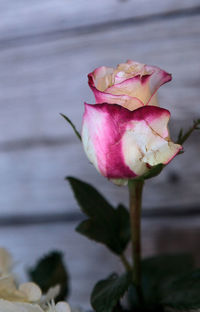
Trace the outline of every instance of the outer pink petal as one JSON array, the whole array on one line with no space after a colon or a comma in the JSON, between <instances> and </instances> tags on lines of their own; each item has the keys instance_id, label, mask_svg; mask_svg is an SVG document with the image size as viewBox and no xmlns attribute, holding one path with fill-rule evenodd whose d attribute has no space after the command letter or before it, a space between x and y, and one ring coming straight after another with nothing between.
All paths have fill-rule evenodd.
<instances>
[{"instance_id":1,"label":"outer pink petal","mask_svg":"<svg viewBox=\"0 0 200 312\"><path fill-rule=\"evenodd\" d=\"M101 174L111 179L128 179L144 173L148 170L149 166L148 159L151 165L157 164L160 159L165 163L169 162L178 152L182 147L171 142L170 143L174 150L169 149L167 140L168 134L167 125L170 115L167 110L153 106L142 107L132 112L124 108L117 105L112 105L105 103L95 105L85 104L85 111L83 120L82 135L83 146L87 155L90 160ZM165 153L163 158L162 150Z\"/></svg>"},{"instance_id":2,"label":"outer pink petal","mask_svg":"<svg viewBox=\"0 0 200 312\"><path fill-rule=\"evenodd\" d=\"M123 107L116 105L102 104L92 105L85 103L85 112L83 118L82 134L82 138L84 149L89 159L95 166L98 171L103 175L109 178L132 178L136 176L134 172L132 172L124 162L120 140L122 134L118 123L122 117L120 117L119 113ZM125 113L130 111L126 110Z\"/></svg>"}]
</instances>

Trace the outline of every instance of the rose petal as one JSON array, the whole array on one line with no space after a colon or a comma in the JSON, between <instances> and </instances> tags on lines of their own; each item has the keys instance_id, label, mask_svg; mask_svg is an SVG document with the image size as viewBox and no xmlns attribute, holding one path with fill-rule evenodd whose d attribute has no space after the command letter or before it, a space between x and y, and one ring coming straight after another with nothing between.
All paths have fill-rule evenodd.
<instances>
[{"instance_id":1,"label":"rose petal","mask_svg":"<svg viewBox=\"0 0 200 312\"><path fill-rule=\"evenodd\" d=\"M143 161L147 163L152 166L154 166L158 164L159 163L168 164L175 155L180 151L180 146L177 144L172 143L174 142L166 142L168 141L162 142L158 140L156 140L158 141L153 143L151 147L151 150L148 152L146 154L143 158ZM156 143L159 144L160 142L160 146L156 146Z\"/></svg>"},{"instance_id":2,"label":"rose petal","mask_svg":"<svg viewBox=\"0 0 200 312\"><path fill-rule=\"evenodd\" d=\"M142 76L138 75L136 76L128 79L123 81L124 82L119 83L107 88L104 92L107 93L115 95L127 95L130 97L135 97L145 104L148 102L152 95L152 93L150 89L149 82L151 76L149 75Z\"/></svg>"},{"instance_id":3,"label":"rose petal","mask_svg":"<svg viewBox=\"0 0 200 312\"><path fill-rule=\"evenodd\" d=\"M146 69L150 71L151 69L152 71L154 70L153 74L152 74L149 82L150 88L152 95L147 103L147 105L153 105L153 100L155 100L154 96L157 91L159 88L159 87L168 82L172 80L172 75L156 66L150 66L146 65Z\"/></svg>"},{"instance_id":4,"label":"rose petal","mask_svg":"<svg viewBox=\"0 0 200 312\"><path fill-rule=\"evenodd\" d=\"M132 112L124 108L117 105L112 105L105 103L95 105L85 104L85 111L83 119L82 138L84 149L89 159L95 166L100 173L110 179L120 179L118 183L122 183L121 179L130 179L143 174L149 170L149 167L161 163L166 164L179 152L181 146L168 141L169 136L167 126L171 114L167 110L153 106L148 106L142 107Z\"/></svg>"},{"instance_id":5,"label":"rose petal","mask_svg":"<svg viewBox=\"0 0 200 312\"><path fill-rule=\"evenodd\" d=\"M116 69L108 67L103 66L98 68L93 72L88 75L88 83L95 95L96 103L101 103L106 102L106 103L122 105L124 107L130 110L133 110L144 105L151 105L156 106L158 105L157 101L156 92L161 85L171 80L171 76L170 74L155 66L150 66L129 60L125 63L119 64Z\"/></svg>"},{"instance_id":6,"label":"rose petal","mask_svg":"<svg viewBox=\"0 0 200 312\"><path fill-rule=\"evenodd\" d=\"M172 142L168 142L168 140L162 137L159 133L154 130L153 126L155 126L157 120L158 120L158 125L156 125L157 129L161 123L159 116L158 118L153 119L153 125L147 121L147 120L140 121L134 120L127 126L127 130L122 138L123 146L123 152L125 159L126 164L138 175L142 175L148 171L149 166L154 166L161 163L166 164L181 150L181 146ZM165 122L167 120L164 118L161 119ZM163 126L166 128L166 125ZM162 132L160 128L160 132Z\"/></svg>"},{"instance_id":7,"label":"rose petal","mask_svg":"<svg viewBox=\"0 0 200 312\"><path fill-rule=\"evenodd\" d=\"M103 66L94 70L94 72L88 75L88 79L90 80L91 85L97 89L98 90L103 91L113 84L113 75L114 69L110 67Z\"/></svg>"},{"instance_id":8,"label":"rose petal","mask_svg":"<svg viewBox=\"0 0 200 312\"><path fill-rule=\"evenodd\" d=\"M135 97L133 97L126 95L116 95L103 92L100 91L93 87L91 87L95 97L96 103L102 103L117 104L126 108L132 111L140 107L144 106L144 104L142 101Z\"/></svg>"},{"instance_id":9,"label":"rose petal","mask_svg":"<svg viewBox=\"0 0 200 312\"><path fill-rule=\"evenodd\" d=\"M123 108L117 105L103 104L92 105L85 103L85 111L83 119L82 138L84 149L89 159L94 165L99 172L103 175L112 178L135 177L135 173L130 170L124 162L122 153L120 139L121 139L120 126L120 119L123 119L123 116L120 117L119 113ZM125 114L130 111L124 109ZM119 144L116 143L119 141Z\"/></svg>"}]
</instances>

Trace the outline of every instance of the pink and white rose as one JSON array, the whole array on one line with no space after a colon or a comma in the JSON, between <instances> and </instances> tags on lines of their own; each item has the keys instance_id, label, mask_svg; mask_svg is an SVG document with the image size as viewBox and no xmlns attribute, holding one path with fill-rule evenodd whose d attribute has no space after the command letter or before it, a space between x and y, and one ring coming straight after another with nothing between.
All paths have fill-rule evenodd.
<instances>
[{"instance_id":1,"label":"pink and white rose","mask_svg":"<svg viewBox=\"0 0 200 312\"><path fill-rule=\"evenodd\" d=\"M85 112L83 117L82 138L84 149L89 159L100 173L114 182L118 184L126 184L127 180L144 174L153 166L160 164L168 164L182 148L180 145L174 143L170 140L169 133L167 126L171 113L167 110L159 107L156 97L156 91L160 86L171 79L171 75L164 71L156 67L141 64L131 61L127 61L127 63L118 65L116 69L104 67L97 68L93 73L89 74L89 84L94 93L97 104L93 105L85 103Z\"/></svg>"}]
</instances>

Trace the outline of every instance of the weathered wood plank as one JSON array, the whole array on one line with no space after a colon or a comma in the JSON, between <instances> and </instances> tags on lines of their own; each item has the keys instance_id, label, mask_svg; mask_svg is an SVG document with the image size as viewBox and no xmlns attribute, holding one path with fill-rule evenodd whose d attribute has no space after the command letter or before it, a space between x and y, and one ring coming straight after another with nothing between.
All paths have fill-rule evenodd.
<instances>
[{"instance_id":1,"label":"weathered wood plank","mask_svg":"<svg viewBox=\"0 0 200 312\"><path fill-rule=\"evenodd\" d=\"M199 17L192 17L160 22L156 22L149 25L140 25L119 30L112 30L96 34L77 36L73 38L66 38L53 42L18 48L7 51L0 51L0 64L1 68L0 75L0 100L1 106L0 135L0 143L22 139L56 137L71 134L71 129L66 127L65 123L58 114L62 112L70 116L80 128L84 101L93 102L93 98L87 84L87 73L97 66L104 65L114 65L128 58L132 58L146 63L159 65L173 74L174 82L164 86L160 89L160 100L163 106L170 109L174 119L182 121L189 120L199 115L199 69L200 57L199 53L200 45L199 35L200 23Z\"/></svg>"},{"instance_id":2,"label":"weathered wood plank","mask_svg":"<svg viewBox=\"0 0 200 312\"><path fill-rule=\"evenodd\" d=\"M1 174L0 187L0 210L2 216L17 214L23 214L27 215L48 213L46 214L69 212L78 212L79 208L73 197L72 191L64 178L67 174L89 182L94 185L112 202L116 204L122 202L128 206L128 197L127 188L123 187L117 187L102 177L88 161L85 156L80 143L76 143L77 138L74 138L74 144L67 144L67 137L65 146L43 146L24 149L13 152L2 152L0 159L0 170ZM187 207L199 207L200 197L199 188L200 190L200 167L198 161L200 150L199 143L199 135L197 132L191 143L186 145L186 153L175 158L171 164L163 171L161 175L147 182L145 186L143 203L145 209L156 208L178 208L183 209Z\"/></svg>"},{"instance_id":3,"label":"weathered wood plank","mask_svg":"<svg viewBox=\"0 0 200 312\"><path fill-rule=\"evenodd\" d=\"M172 126L177 131L180 126L186 127L194 118L199 117L199 69L197 65L200 61L199 51L200 47L199 35L200 23L199 17L187 17L176 20L172 20L131 27L94 34L78 36L74 38L68 37L58 41L20 47L10 50L0 52L0 99L1 107L0 130L0 146L1 152L0 165L1 169L0 196L1 213L10 215L14 212L25 213L36 212L60 212L74 210L76 206L71 191L63 181L64 175L73 175L86 180L96 185L115 203L120 199L126 202L127 194L125 188L118 188L105 181L87 161L77 139L73 135L71 129L59 115L60 112L66 113L80 128L83 109L83 101L93 102L93 98L86 82L86 74L95 67L103 64L114 65L128 58L133 58L142 62L159 65L174 74L174 82L164 86L160 89L160 102L171 111L173 118ZM198 156L200 152L200 141L197 134L187 147L187 153L175 159L160 177L148 183L144 196L144 204L146 208L155 207L199 205L199 175ZM173 178L174 174L178 176L178 180Z\"/></svg>"},{"instance_id":4,"label":"weathered wood plank","mask_svg":"<svg viewBox=\"0 0 200 312\"><path fill-rule=\"evenodd\" d=\"M75 27L86 26L99 23L103 23L118 20L155 14L166 14L178 10L190 9L200 5L198 0L180 0L169 0L165 1L153 0L151 2L147 0L140 1L140 0L129 1L111 0L108 1L104 0L98 1L88 0L84 1L80 0L72 1L74 0L53 0L49 1L47 0L39 1L41 0L28 1L24 0L20 1L11 1L3 0L0 4L1 19L0 20L0 27L1 31L0 36L0 40L7 40L10 38L14 38L23 36L39 34L44 32L48 32L65 29L70 29Z\"/></svg>"},{"instance_id":5,"label":"weathered wood plank","mask_svg":"<svg viewBox=\"0 0 200 312\"><path fill-rule=\"evenodd\" d=\"M71 277L71 289L70 302L73 304L88 307L89 303L89 296L94 285L98 280L107 276L114 271L121 272L123 268L118 258L112 254L104 247L83 237L74 231L76 223L61 223L59 224L51 224L47 225L14 227L0 228L0 245L8 248L13 255L16 262L15 270L19 275L23 281L26 280L25 270L35 264L36 260L46 253L52 250L60 250L64 253ZM156 219L142 222L143 246L143 256L145 257L160 253L190 252L195 256L196 264L200 265L199 238L200 230L199 223L199 218L194 218L185 220L181 219L170 219L166 218L165 220L158 220Z\"/></svg>"}]
</instances>

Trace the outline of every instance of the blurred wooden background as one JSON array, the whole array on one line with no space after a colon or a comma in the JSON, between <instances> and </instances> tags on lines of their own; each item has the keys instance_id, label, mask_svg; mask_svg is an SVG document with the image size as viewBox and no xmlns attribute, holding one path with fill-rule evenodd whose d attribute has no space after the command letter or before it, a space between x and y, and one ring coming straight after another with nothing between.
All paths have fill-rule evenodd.
<instances>
[{"instance_id":1,"label":"blurred wooden background","mask_svg":"<svg viewBox=\"0 0 200 312\"><path fill-rule=\"evenodd\" d=\"M72 279L72 292L71 301L88 305L88 294L97 279L107 274L112 266L120 268L119 260L111 256L104 248L81 237L73 231L80 217L79 210L69 186L64 180L65 175L72 175L96 185L114 204L122 201L127 205L127 189L117 187L103 179L88 162L78 141L72 131L58 113L63 113L70 117L80 130L84 101L93 103L94 99L87 85L87 74L95 68L102 65L113 66L129 59L159 66L173 74L173 81L160 89L159 93L160 105L171 110L172 118L170 125L172 136L175 140L181 127L186 128L192 124L192 120L200 116L200 0L150 0L103 0L99 1L87 0L24 0L14 1L0 0L0 177L0 245L7 245L20 263L19 270L34 263L36 258L46 251L57 248L65 252ZM146 183L144 195L143 224L144 255L181 250L193 252L198 263L200 263L199 239L200 231L200 166L199 162L200 148L200 135L196 132L185 145L185 153L177 157L160 176ZM99 266L103 259L106 265Z\"/></svg>"}]
</instances>

